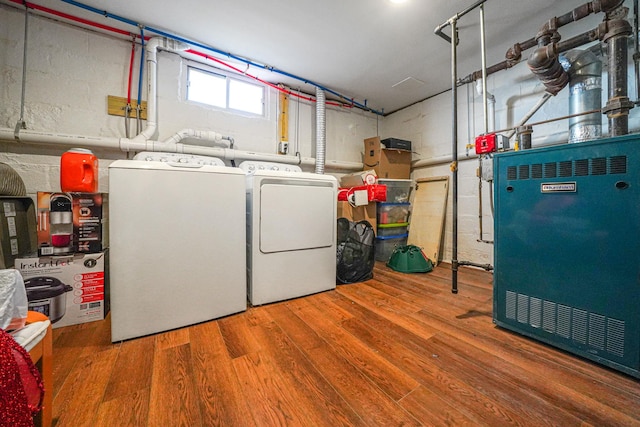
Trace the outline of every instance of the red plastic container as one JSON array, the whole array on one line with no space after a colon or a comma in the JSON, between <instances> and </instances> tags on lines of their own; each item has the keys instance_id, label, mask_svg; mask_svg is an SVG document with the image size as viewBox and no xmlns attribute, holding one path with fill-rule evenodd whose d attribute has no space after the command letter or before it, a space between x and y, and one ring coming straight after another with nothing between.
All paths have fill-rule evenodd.
<instances>
[{"instance_id":1,"label":"red plastic container","mask_svg":"<svg viewBox=\"0 0 640 427\"><path fill-rule=\"evenodd\" d=\"M382 202L386 201L386 195L387 189L386 185L374 184L370 185L366 185L347 188L338 188L338 201L348 201L350 196L356 191L362 190L367 191L368 201L371 202Z\"/></svg>"},{"instance_id":2,"label":"red plastic container","mask_svg":"<svg viewBox=\"0 0 640 427\"><path fill-rule=\"evenodd\" d=\"M89 149L75 148L67 151L61 157L60 178L61 190L64 192L77 192L96 193L98 190L98 159Z\"/></svg>"}]
</instances>

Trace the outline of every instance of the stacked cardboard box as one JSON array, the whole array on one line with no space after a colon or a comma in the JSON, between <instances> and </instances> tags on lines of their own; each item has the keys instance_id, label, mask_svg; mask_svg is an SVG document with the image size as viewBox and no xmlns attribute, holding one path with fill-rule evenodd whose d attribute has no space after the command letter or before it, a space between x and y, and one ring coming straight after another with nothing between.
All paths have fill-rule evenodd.
<instances>
[{"instance_id":1,"label":"stacked cardboard box","mask_svg":"<svg viewBox=\"0 0 640 427\"><path fill-rule=\"evenodd\" d=\"M338 217L344 217L355 222L365 220L369 222L376 231L375 252L377 260L387 261L393 250L396 246L406 244L408 236L407 232L409 223L410 203L409 199L412 187L411 175L411 142L395 138L389 138L382 140L378 137L364 139L363 171L346 175L341 178L341 188L357 187L362 185L381 184L387 186L387 197L385 202L372 202L363 205L359 205L347 202L338 202Z\"/></svg>"},{"instance_id":2,"label":"stacked cardboard box","mask_svg":"<svg viewBox=\"0 0 640 427\"><path fill-rule=\"evenodd\" d=\"M108 265L108 249L97 253L23 258L16 259L15 268L20 271L23 277L29 301L29 310L40 312L48 316L52 322L54 328L104 319L109 310Z\"/></svg>"},{"instance_id":3,"label":"stacked cardboard box","mask_svg":"<svg viewBox=\"0 0 640 427\"><path fill-rule=\"evenodd\" d=\"M379 179L409 179L411 172L411 162L412 156L410 141L404 141L410 143L401 145L410 149L391 148L387 148L383 143L379 137L364 139L364 169L374 169ZM389 144L389 140L401 141L393 138L384 139L389 145L398 146L395 144Z\"/></svg>"},{"instance_id":4,"label":"stacked cardboard box","mask_svg":"<svg viewBox=\"0 0 640 427\"><path fill-rule=\"evenodd\" d=\"M51 319L54 328L104 319L109 310L108 251L108 195L103 193L37 192L37 248L30 257L23 257L15 259L15 268L20 271L25 281L29 303L29 309L46 314Z\"/></svg>"},{"instance_id":5,"label":"stacked cardboard box","mask_svg":"<svg viewBox=\"0 0 640 427\"><path fill-rule=\"evenodd\" d=\"M378 137L364 139L363 171L343 176L340 181L340 187L347 188L375 184L381 179L409 179L411 171L411 142L392 138L382 140ZM359 206L354 206L348 202L338 202L338 217L344 217L354 222L366 220L377 230L378 213L377 203L373 202Z\"/></svg>"}]
</instances>

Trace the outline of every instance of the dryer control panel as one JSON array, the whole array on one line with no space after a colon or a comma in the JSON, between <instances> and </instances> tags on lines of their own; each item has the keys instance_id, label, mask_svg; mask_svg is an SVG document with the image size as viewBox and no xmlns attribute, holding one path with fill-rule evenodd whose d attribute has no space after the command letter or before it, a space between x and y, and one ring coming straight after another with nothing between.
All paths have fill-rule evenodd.
<instances>
[{"instance_id":1,"label":"dryer control panel","mask_svg":"<svg viewBox=\"0 0 640 427\"><path fill-rule=\"evenodd\" d=\"M151 161L155 161L187 167L197 167L206 165L209 166L225 166L224 162L220 159L214 157L177 153L153 152L140 152L134 156L133 160Z\"/></svg>"},{"instance_id":2,"label":"dryer control panel","mask_svg":"<svg viewBox=\"0 0 640 427\"><path fill-rule=\"evenodd\" d=\"M302 169L297 165L284 164L272 162L250 161L243 161L238 167L246 173L251 175L257 171L271 171L294 172L302 172Z\"/></svg>"}]
</instances>

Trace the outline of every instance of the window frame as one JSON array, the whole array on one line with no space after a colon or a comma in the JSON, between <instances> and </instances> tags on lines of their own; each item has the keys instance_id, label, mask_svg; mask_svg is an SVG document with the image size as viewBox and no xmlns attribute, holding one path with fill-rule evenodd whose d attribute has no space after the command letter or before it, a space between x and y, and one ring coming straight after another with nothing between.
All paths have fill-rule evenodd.
<instances>
[{"instance_id":1,"label":"window frame","mask_svg":"<svg viewBox=\"0 0 640 427\"><path fill-rule=\"evenodd\" d=\"M229 112L235 114L253 117L267 118L268 92L263 84L257 83L251 79L222 71L214 67L209 67L199 63L192 64L186 63L186 82L185 101L191 103L204 106L211 108ZM189 99L190 91L190 73L193 70L199 73L211 75L217 77L221 77L225 79L225 105L224 107L200 101ZM230 107L230 98L231 94L230 89L231 81L253 86L260 88L262 95L261 104L262 102L262 113L256 113L254 112Z\"/></svg>"}]
</instances>

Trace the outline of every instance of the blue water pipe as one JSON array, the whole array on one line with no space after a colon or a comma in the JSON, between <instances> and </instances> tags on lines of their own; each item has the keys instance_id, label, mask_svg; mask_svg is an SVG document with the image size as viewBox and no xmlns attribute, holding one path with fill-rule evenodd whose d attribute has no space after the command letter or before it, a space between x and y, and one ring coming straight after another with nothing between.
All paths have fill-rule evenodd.
<instances>
[{"instance_id":1,"label":"blue water pipe","mask_svg":"<svg viewBox=\"0 0 640 427\"><path fill-rule=\"evenodd\" d=\"M144 26L147 30L162 36L210 51L261 69L267 70L314 86L339 98L347 103L378 115L383 115L383 111L378 111L371 108L364 104L355 101L337 92L312 81L301 77L278 69L271 66L256 63L233 54L172 34L149 26ZM141 28L141 34L143 25L130 19L119 16L104 10L99 9L79 2L74 0L61 0L63 2L118 21ZM141 66L140 77L140 81L142 76L142 68ZM140 94L137 101L140 102ZM142 38L143 42L144 45L144 38Z\"/></svg>"},{"instance_id":2,"label":"blue water pipe","mask_svg":"<svg viewBox=\"0 0 640 427\"><path fill-rule=\"evenodd\" d=\"M144 34L144 30L142 26L140 26L141 49L140 61L139 78L138 86L137 105L141 105L142 89L143 72L144 66L144 49L145 43Z\"/></svg>"}]
</instances>

